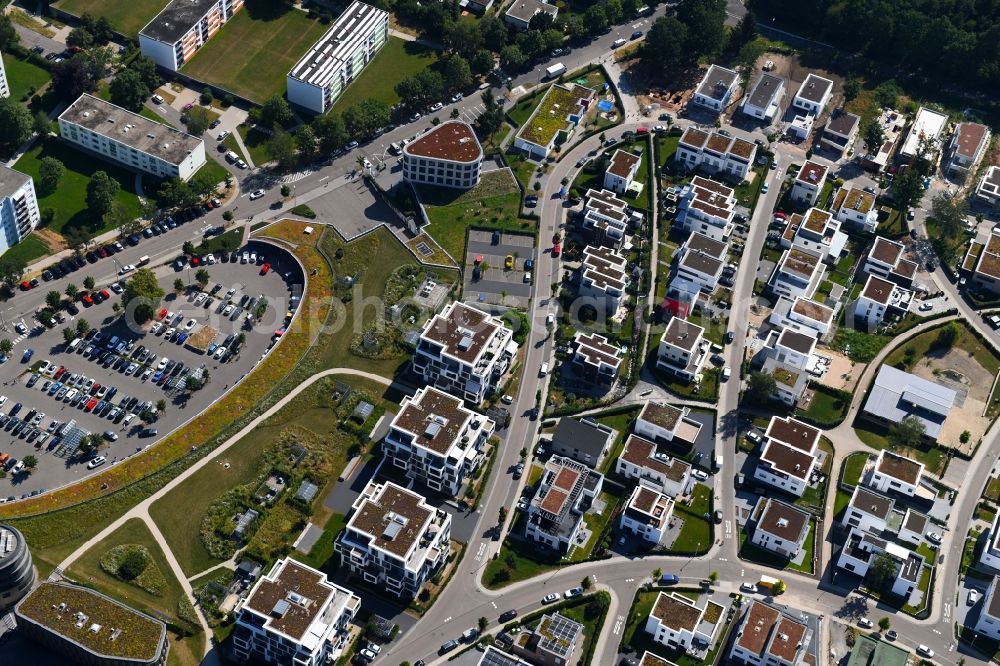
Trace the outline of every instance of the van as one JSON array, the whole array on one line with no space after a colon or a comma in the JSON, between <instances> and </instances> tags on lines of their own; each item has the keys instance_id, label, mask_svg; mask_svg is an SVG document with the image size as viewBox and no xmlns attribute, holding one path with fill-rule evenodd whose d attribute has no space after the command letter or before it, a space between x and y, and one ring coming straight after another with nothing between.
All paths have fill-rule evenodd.
<instances>
[{"instance_id":1,"label":"van","mask_svg":"<svg viewBox=\"0 0 1000 666\"><path fill-rule=\"evenodd\" d=\"M547 375L548 369L548 365L547 363L543 362L540 367L539 374L540 377L543 377Z\"/></svg>"},{"instance_id":2,"label":"van","mask_svg":"<svg viewBox=\"0 0 1000 666\"><path fill-rule=\"evenodd\" d=\"M479 635L478 629L474 628L469 628L463 632L462 636L462 640L468 643L474 641Z\"/></svg>"},{"instance_id":3,"label":"van","mask_svg":"<svg viewBox=\"0 0 1000 666\"><path fill-rule=\"evenodd\" d=\"M138 262L137 262L139 266L143 266L149 263L151 258L147 255L143 255L143 256L139 258Z\"/></svg>"},{"instance_id":4,"label":"van","mask_svg":"<svg viewBox=\"0 0 1000 666\"><path fill-rule=\"evenodd\" d=\"M723 466L724 460L724 455L715 454L713 457L713 466L715 470L721 470Z\"/></svg>"},{"instance_id":5,"label":"van","mask_svg":"<svg viewBox=\"0 0 1000 666\"><path fill-rule=\"evenodd\" d=\"M546 68L545 73L545 79L553 79L566 72L567 68L563 63L557 63Z\"/></svg>"},{"instance_id":6,"label":"van","mask_svg":"<svg viewBox=\"0 0 1000 666\"><path fill-rule=\"evenodd\" d=\"M73 339L69 346L69 350L73 351L77 350L80 345L82 341L82 339L78 337L78 338Z\"/></svg>"},{"instance_id":7,"label":"van","mask_svg":"<svg viewBox=\"0 0 1000 666\"><path fill-rule=\"evenodd\" d=\"M402 149L398 142L394 142L390 144L389 149L390 153L394 155L398 155L401 153Z\"/></svg>"}]
</instances>

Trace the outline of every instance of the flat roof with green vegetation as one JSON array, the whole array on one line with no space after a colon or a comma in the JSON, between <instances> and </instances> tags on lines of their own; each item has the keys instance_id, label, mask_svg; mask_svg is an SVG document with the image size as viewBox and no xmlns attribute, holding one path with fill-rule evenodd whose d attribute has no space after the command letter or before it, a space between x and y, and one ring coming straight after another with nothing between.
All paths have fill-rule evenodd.
<instances>
[{"instance_id":1,"label":"flat roof with green vegetation","mask_svg":"<svg viewBox=\"0 0 1000 666\"><path fill-rule=\"evenodd\" d=\"M335 112L342 112L351 106L367 99L376 99L391 106L401 101L394 88L399 82L429 68L433 69L438 61L438 54L434 49L413 41L407 41L391 35L387 42L365 68L336 101L331 110Z\"/></svg>"},{"instance_id":2,"label":"flat roof with green vegetation","mask_svg":"<svg viewBox=\"0 0 1000 666\"><path fill-rule=\"evenodd\" d=\"M182 69L183 73L196 79L211 83L261 103L273 95L285 93L287 73L329 27L284 3L275 3L268 0L248 0L243 10L234 15L197 53Z\"/></svg>"},{"instance_id":3,"label":"flat roof with green vegetation","mask_svg":"<svg viewBox=\"0 0 1000 666\"><path fill-rule=\"evenodd\" d=\"M168 4L168 0L130 0L126 2L119 0L61 0L54 5L59 9L77 16L88 13L96 17L105 17L120 32L135 39L139 31Z\"/></svg>"},{"instance_id":4,"label":"flat roof with green vegetation","mask_svg":"<svg viewBox=\"0 0 1000 666\"><path fill-rule=\"evenodd\" d=\"M66 584L44 582L18 605L17 614L32 621L96 654L114 658L152 661L163 649L166 629L165 624L126 606L98 592ZM78 613L82 613L85 617L81 623Z\"/></svg>"},{"instance_id":5,"label":"flat roof with green vegetation","mask_svg":"<svg viewBox=\"0 0 1000 666\"><path fill-rule=\"evenodd\" d=\"M568 123L567 118L570 113L576 113L580 98L594 91L572 83L552 85L538 106L533 116L529 118L518 134L519 138L541 146L548 146L560 130L564 129Z\"/></svg>"}]
</instances>

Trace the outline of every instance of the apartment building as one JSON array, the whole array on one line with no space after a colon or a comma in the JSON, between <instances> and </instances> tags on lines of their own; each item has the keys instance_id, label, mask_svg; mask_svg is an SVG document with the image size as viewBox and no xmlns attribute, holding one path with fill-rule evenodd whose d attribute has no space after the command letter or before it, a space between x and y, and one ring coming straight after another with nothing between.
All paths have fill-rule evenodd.
<instances>
[{"instance_id":1,"label":"apartment building","mask_svg":"<svg viewBox=\"0 0 1000 666\"><path fill-rule=\"evenodd\" d=\"M679 141L675 157L676 164L687 170L701 169L711 173L722 173L738 181L745 179L755 159L757 148L756 144L737 138L726 136L718 132L709 133L692 126L687 128Z\"/></svg>"},{"instance_id":2,"label":"apartment building","mask_svg":"<svg viewBox=\"0 0 1000 666\"><path fill-rule=\"evenodd\" d=\"M18 529L0 523L0 613L5 614L30 591L35 581L34 567L31 554L22 533Z\"/></svg>"},{"instance_id":3,"label":"apartment building","mask_svg":"<svg viewBox=\"0 0 1000 666\"><path fill-rule=\"evenodd\" d=\"M782 296L778 300L769 318L768 322L777 328L786 328L815 337L820 338L829 333L835 313L834 309L823 304L805 297L799 296L793 299Z\"/></svg>"},{"instance_id":4,"label":"apartment building","mask_svg":"<svg viewBox=\"0 0 1000 666\"><path fill-rule=\"evenodd\" d=\"M841 521L841 527L847 529L856 528L863 532L880 533L886 530L890 516L894 507L894 500L859 484L855 488Z\"/></svg>"},{"instance_id":5,"label":"apartment building","mask_svg":"<svg viewBox=\"0 0 1000 666\"><path fill-rule=\"evenodd\" d=\"M639 483L633 490L620 517L619 527L622 532L627 532L646 541L650 545L654 546L662 543L667 533L673 512L674 501L672 497Z\"/></svg>"},{"instance_id":6,"label":"apartment building","mask_svg":"<svg viewBox=\"0 0 1000 666\"><path fill-rule=\"evenodd\" d=\"M948 115L924 107L920 107L899 150L898 155L901 161L909 162L923 150L931 157L940 149L941 136L948 124Z\"/></svg>"},{"instance_id":7,"label":"apartment building","mask_svg":"<svg viewBox=\"0 0 1000 666\"><path fill-rule=\"evenodd\" d=\"M670 649L691 652L702 651L711 646L725 617L725 607L710 600L705 602L705 606L699 606L692 600L678 593L660 591L648 617L644 628L654 641Z\"/></svg>"},{"instance_id":8,"label":"apartment building","mask_svg":"<svg viewBox=\"0 0 1000 666\"><path fill-rule=\"evenodd\" d=\"M499 319L456 300L448 305L443 311L429 320L421 332L412 361L412 369L427 383L475 405L479 404L498 387L501 379L508 369L517 349L510 330Z\"/></svg>"},{"instance_id":9,"label":"apartment building","mask_svg":"<svg viewBox=\"0 0 1000 666\"><path fill-rule=\"evenodd\" d=\"M797 497L801 497L809 485L811 477L818 463L817 450L819 435L818 430L791 418L783 419L773 416L754 473L754 478L772 487L786 492Z\"/></svg>"},{"instance_id":10,"label":"apartment building","mask_svg":"<svg viewBox=\"0 0 1000 666\"><path fill-rule=\"evenodd\" d=\"M1000 229L993 228L985 243L974 240L970 243L970 247L962 261L962 269L971 272L971 282L975 285L994 293L1000 293ZM998 174L998 185L1000 185L1000 174Z\"/></svg>"},{"instance_id":11,"label":"apartment building","mask_svg":"<svg viewBox=\"0 0 1000 666\"><path fill-rule=\"evenodd\" d=\"M627 262L624 256L611 247L603 246L586 246L583 251L583 257L579 268L578 297L591 299L598 310L603 309L608 315L614 315L624 303L628 278L626 272Z\"/></svg>"},{"instance_id":12,"label":"apartment building","mask_svg":"<svg viewBox=\"0 0 1000 666\"><path fill-rule=\"evenodd\" d=\"M809 209L803 216L792 216L799 220L796 226L791 222L781 241L781 246L785 248L799 247L821 256L823 260L834 264L843 252L848 239L848 235L840 231L841 223L829 212L815 207Z\"/></svg>"},{"instance_id":13,"label":"apartment building","mask_svg":"<svg viewBox=\"0 0 1000 666\"><path fill-rule=\"evenodd\" d=\"M821 255L812 252L799 247L794 247L784 251L778 263L775 267L769 279L768 286L771 292L776 296L794 299L801 297L810 298L815 292L821 281L825 271Z\"/></svg>"},{"instance_id":14,"label":"apartment building","mask_svg":"<svg viewBox=\"0 0 1000 666\"><path fill-rule=\"evenodd\" d=\"M701 424L689 416L690 410L686 408L680 408L664 402L648 401L644 404L637 418L633 429L635 433L655 443L669 445L683 451L689 449L694 446L702 428Z\"/></svg>"},{"instance_id":15,"label":"apartment building","mask_svg":"<svg viewBox=\"0 0 1000 666\"><path fill-rule=\"evenodd\" d=\"M383 10L355 0L338 18L329 29L291 69L286 76L287 97L290 103L316 114L322 114L329 110L348 87L360 74L387 41L389 32L389 14Z\"/></svg>"},{"instance_id":16,"label":"apartment building","mask_svg":"<svg viewBox=\"0 0 1000 666\"><path fill-rule=\"evenodd\" d=\"M641 164L641 156L619 149L612 155L604 176L603 189L611 191L617 194L625 194L629 190Z\"/></svg>"},{"instance_id":17,"label":"apartment building","mask_svg":"<svg viewBox=\"0 0 1000 666\"><path fill-rule=\"evenodd\" d=\"M730 649L729 660L733 663L748 666L802 666L808 663L820 663L807 660L810 645L816 637L810 625L802 621L801 616L754 599L745 609L736 630L736 637Z\"/></svg>"},{"instance_id":18,"label":"apartment building","mask_svg":"<svg viewBox=\"0 0 1000 666\"><path fill-rule=\"evenodd\" d=\"M958 125L952 137L948 150L949 156L948 169L951 174L955 176L963 177L972 171L981 159L989 144L991 134L989 128L982 124L970 122L963 122Z\"/></svg>"},{"instance_id":19,"label":"apartment building","mask_svg":"<svg viewBox=\"0 0 1000 666\"><path fill-rule=\"evenodd\" d=\"M768 497L760 497L751 515L752 529L750 540L753 544L787 559L792 560L798 557L803 548L810 529L810 517L808 513L782 501Z\"/></svg>"},{"instance_id":20,"label":"apartment building","mask_svg":"<svg viewBox=\"0 0 1000 666\"><path fill-rule=\"evenodd\" d=\"M717 240L694 231L687 239L676 254L676 266L675 275L698 285L700 290L710 293L716 289L722 276L726 261L729 243Z\"/></svg>"},{"instance_id":21,"label":"apartment building","mask_svg":"<svg viewBox=\"0 0 1000 666\"><path fill-rule=\"evenodd\" d=\"M680 231L697 232L719 241L727 240L732 231L736 204L734 190L716 181L696 175L690 183L683 188L680 196L675 224Z\"/></svg>"},{"instance_id":22,"label":"apartment building","mask_svg":"<svg viewBox=\"0 0 1000 666\"><path fill-rule=\"evenodd\" d=\"M604 385L613 383L617 377L624 354L621 347L611 344L606 337L596 333L589 333L577 332L574 337L573 346L574 351L572 362L574 368L583 378Z\"/></svg>"},{"instance_id":23,"label":"apartment building","mask_svg":"<svg viewBox=\"0 0 1000 666\"><path fill-rule=\"evenodd\" d=\"M244 6L243 0L171 0L139 33L139 46L142 53L154 60L157 65L170 71L177 71Z\"/></svg>"},{"instance_id":24,"label":"apartment building","mask_svg":"<svg viewBox=\"0 0 1000 666\"><path fill-rule=\"evenodd\" d=\"M878 225L878 213L876 205L876 196L859 188L842 188L837 191L831 209L834 213L836 219L857 229L870 233L875 233Z\"/></svg>"},{"instance_id":25,"label":"apartment building","mask_svg":"<svg viewBox=\"0 0 1000 666\"><path fill-rule=\"evenodd\" d=\"M736 71L714 64L709 67L696 89L690 103L721 113L729 103L735 90L738 86L739 77Z\"/></svg>"},{"instance_id":26,"label":"apartment building","mask_svg":"<svg viewBox=\"0 0 1000 666\"><path fill-rule=\"evenodd\" d=\"M842 109L838 109L829 118L820 137L820 145L824 148L832 150L841 156L850 152L857 137L860 126L860 116L847 112Z\"/></svg>"},{"instance_id":27,"label":"apartment building","mask_svg":"<svg viewBox=\"0 0 1000 666\"><path fill-rule=\"evenodd\" d=\"M678 317L685 318L693 312L704 295L701 290L699 285L688 279L674 275L668 284L661 306L661 318L666 320L672 317Z\"/></svg>"},{"instance_id":28,"label":"apartment building","mask_svg":"<svg viewBox=\"0 0 1000 666\"><path fill-rule=\"evenodd\" d=\"M588 112L596 94L596 90L571 82L554 84L548 88L535 110L518 132L514 140L514 148L523 151L530 159L541 160L547 157L555 147L569 141L579 123ZM523 2L528 3L534 0L518 0L512 8ZM546 5L539 1L536 5Z\"/></svg>"},{"instance_id":29,"label":"apartment building","mask_svg":"<svg viewBox=\"0 0 1000 666\"><path fill-rule=\"evenodd\" d=\"M1000 166L993 165L989 167L977 185L976 190L977 197L987 203L993 206L1000 206Z\"/></svg>"},{"instance_id":30,"label":"apartment building","mask_svg":"<svg viewBox=\"0 0 1000 666\"><path fill-rule=\"evenodd\" d=\"M159 178L179 178L187 182L206 162L205 149L203 140L147 118L89 94L83 94L58 117L60 135L62 139L78 148L112 163Z\"/></svg>"},{"instance_id":31,"label":"apartment building","mask_svg":"<svg viewBox=\"0 0 1000 666\"><path fill-rule=\"evenodd\" d=\"M583 229L588 235L591 244L608 246L617 249L621 247L631 219L627 204L608 190L588 189L585 195L583 214Z\"/></svg>"},{"instance_id":32,"label":"apartment building","mask_svg":"<svg viewBox=\"0 0 1000 666\"><path fill-rule=\"evenodd\" d=\"M625 478L659 491L670 497L677 497L683 494L690 481L691 465L682 460L657 451L656 443L635 434L628 436L622 453L616 462L616 473Z\"/></svg>"},{"instance_id":33,"label":"apartment building","mask_svg":"<svg viewBox=\"0 0 1000 666\"><path fill-rule=\"evenodd\" d=\"M837 560L837 567L865 578L872 563L879 554L886 553L893 559L896 574L887 581L892 583L891 588L893 594L905 598L917 587L925 560L918 553L890 540L885 539L871 533L863 532L857 528L852 528Z\"/></svg>"},{"instance_id":34,"label":"apartment building","mask_svg":"<svg viewBox=\"0 0 1000 666\"><path fill-rule=\"evenodd\" d=\"M40 223L40 213L32 177L0 164L0 254L24 239Z\"/></svg>"},{"instance_id":35,"label":"apartment building","mask_svg":"<svg viewBox=\"0 0 1000 666\"><path fill-rule=\"evenodd\" d=\"M742 107L743 113L754 118L770 123L779 114L781 102L785 92L785 82L781 77L767 73L762 73L755 83L749 95L745 97Z\"/></svg>"},{"instance_id":36,"label":"apartment building","mask_svg":"<svg viewBox=\"0 0 1000 666\"><path fill-rule=\"evenodd\" d=\"M361 578L367 583L405 600L415 597L425 582L443 566L450 551L451 514L428 505L424 497L388 481L382 483L372 480L353 503L346 527L335 541L335 549L341 556L342 566L347 566L350 573Z\"/></svg>"},{"instance_id":37,"label":"apartment building","mask_svg":"<svg viewBox=\"0 0 1000 666\"><path fill-rule=\"evenodd\" d=\"M905 245L882 237L876 237L863 266L863 271L903 287L911 287L918 267L915 262L905 259Z\"/></svg>"},{"instance_id":38,"label":"apartment building","mask_svg":"<svg viewBox=\"0 0 1000 666\"><path fill-rule=\"evenodd\" d=\"M885 363L879 369L863 408L863 415L885 426L902 421L905 417L913 417L921 421L925 430L925 437L935 441L940 433L943 424L955 402L957 395L954 390L923 378L900 370Z\"/></svg>"},{"instance_id":39,"label":"apartment building","mask_svg":"<svg viewBox=\"0 0 1000 666\"><path fill-rule=\"evenodd\" d=\"M694 381L700 374L708 353L709 344L703 339L704 329L679 317L673 317L668 323L661 337L658 348L656 365L657 369L670 373L687 382Z\"/></svg>"},{"instance_id":40,"label":"apartment building","mask_svg":"<svg viewBox=\"0 0 1000 666\"><path fill-rule=\"evenodd\" d=\"M554 454L568 458L586 465L591 468L595 468L599 466L610 449L618 433L609 426L601 424L589 417L579 419L568 417L563 417L559 421L552 436L550 447Z\"/></svg>"},{"instance_id":41,"label":"apartment building","mask_svg":"<svg viewBox=\"0 0 1000 666\"><path fill-rule=\"evenodd\" d=\"M883 279L875 275L870 274L861 293L855 302L854 309L855 324L859 323L872 327L882 325L888 318L901 317L906 314L913 299L913 292L896 284Z\"/></svg>"},{"instance_id":42,"label":"apartment building","mask_svg":"<svg viewBox=\"0 0 1000 666\"><path fill-rule=\"evenodd\" d=\"M0 53L0 98L5 98L10 97L10 89L2 57L2 53Z\"/></svg>"},{"instance_id":43,"label":"apartment building","mask_svg":"<svg viewBox=\"0 0 1000 666\"><path fill-rule=\"evenodd\" d=\"M780 401L789 407L795 407L803 395L808 384L808 373L787 363L782 362L773 357L767 357L760 371L770 376L775 380L775 390L772 394L772 398Z\"/></svg>"},{"instance_id":44,"label":"apartment building","mask_svg":"<svg viewBox=\"0 0 1000 666\"><path fill-rule=\"evenodd\" d=\"M774 328L767 335L762 352L767 356L772 357L781 362L800 370L807 370L817 342L815 336L788 328Z\"/></svg>"},{"instance_id":45,"label":"apartment building","mask_svg":"<svg viewBox=\"0 0 1000 666\"><path fill-rule=\"evenodd\" d=\"M976 632L993 640L1000 640L1000 594L997 593L997 577L993 576L983 600L983 607L975 626Z\"/></svg>"},{"instance_id":46,"label":"apartment building","mask_svg":"<svg viewBox=\"0 0 1000 666\"><path fill-rule=\"evenodd\" d=\"M324 573L290 558L283 558L276 562L268 574L257 581L246 598L240 601L234 610L236 625L232 635L232 651L238 662L251 661L276 665L293 663L297 666L323 666L338 658L350 641L349 625L362 604L360 598L348 590L329 581Z\"/></svg>"},{"instance_id":47,"label":"apartment building","mask_svg":"<svg viewBox=\"0 0 1000 666\"><path fill-rule=\"evenodd\" d=\"M910 544L912 547L917 548L924 542L924 536L930 524L929 517L908 507L903 515L903 519L898 529L896 536L897 540Z\"/></svg>"},{"instance_id":48,"label":"apartment building","mask_svg":"<svg viewBox=\"0 0 1000 666\"><path fill-rule=\"evenodd\" d=\"M461 189L469 189L479 184L483 154L482 148L472 127L467 123L456 120L450 120L436 126L416 140L403 148L403 179L413 183Z\"/></svg>"},{"instance_id":49,"label":"apartment building","mask_svg":"<svg viewBox=\"0 0 1000 666\"><path fill-rule=\"evenodd\" d=\"M558 14L558 8L556 5L547 3L541 0L516 0L509 7L504 15L504 22L508 25L517 30L528 30L530 26L530 21L536 14L543 13L550 15L554 19Z\"/></svg>"},{"instance_id":50,"label":"apartment building","mask_svg":"<svg viewBox=\"0 0 1000 666\"><path fill-rule=\"evenodd\" d=\"M553 456L547 461L535 495L529 504L525 538L562 553L567 553L578 541L577 537L585 515L593 501L599 494L603 484L603 475L590 469L584 464L562 456Z\"/></svg>"},{"instance_id":51,"label":"apartment building","mask_svg":"<svg viewBox=\"0 0 1000 666\"><path fill-rule=\"evenodd\" d=\"M831 97L833 89L833 81L810 72L800 86L792 101L792 106L809 115L818 116L822 114Z\"/></svg>"},{"instance_id":52,"label":"apartment building","mask_svg":"<svg viewBox=\"0 0 1000 666\"><path fill-rule=\"evenodd\" d=\"M790 195L792 199L805 205L810 206L821 205L826 202L819 202L819 197L825 185L828 171L827 167L807 159L796 175Z\"/></svg>"},{"instance_id":53,"label":"apartment building","mask_svg":"<svg viewBox=\"0 0 1000 666\"><path fill-rule=\"evenodd\" d=\"M404 397L399 411L394 417L382 445L388 463L404 471L407 477L447 496L456 496L464 483L481 465L487 444L495 429L494 422L465 407L462 400L432 387L425 387L418 390L415 395Z\"/></svg>"},{"instance_id":54,"label":"apartment building","mask_svg":"<svg viewBox=\"0 0 1000 666\"><path fill-rule=\"evenodd\" d=\"M980 564L1000 573L1000 512L994 518L991 526L986 536L986 543L982 551L980 558Z\"/></svg>"},{"instance_id":55,"label":"apartment building","mask_svg":"<svg viewBox=\"0 0 1000 666\"><path fill-rule=\"evenodd\" d=\"M895 492L908 497L912 497L917 494L924 470L924 465L917 461L891 452L887 450L881 450L874 462L865 469L863 476L868 486L883 493Z\"/></svg>"}]
</instances>

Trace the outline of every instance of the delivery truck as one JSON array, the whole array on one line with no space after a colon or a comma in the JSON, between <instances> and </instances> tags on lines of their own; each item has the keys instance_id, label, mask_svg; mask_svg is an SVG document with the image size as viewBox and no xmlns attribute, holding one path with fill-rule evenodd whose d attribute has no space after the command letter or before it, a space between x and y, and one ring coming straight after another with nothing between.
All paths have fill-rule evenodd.
<instances>
[{"instance_id":1,"label":"delivery truck","mask_svg":"<svg viewBox=\"0 0 1000 666\"><path fill-rule=\"evenodd\" d=\"M546 68L546 79L553 79L557 77L566 72L566 66L562 63L558 63L553 65Z\"/></svg>"}]
</instances>

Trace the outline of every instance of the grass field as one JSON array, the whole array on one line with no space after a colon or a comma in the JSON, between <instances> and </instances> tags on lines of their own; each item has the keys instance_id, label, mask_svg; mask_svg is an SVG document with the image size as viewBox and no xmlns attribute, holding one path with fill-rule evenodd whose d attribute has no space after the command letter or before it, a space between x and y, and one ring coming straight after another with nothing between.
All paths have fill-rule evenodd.
<instances>
[{"instance_id":1,"label":"grass field","mask_svg":"<svg viewBox=\"0 0 1000 666\"><path fill-rule=\"evenodd\" d=\"M196 175L203 175L211 178L213 182L217 183L224 182L226 178L231 174L220 164L211 157L206 157L206 163L196 173Z\"/></svg>"},{"instance_id":2,"label":"grass field","mask_svg":"<svg viewBox=\"0 0 1000 666\"><path fill-rule=\"evenodd\" d=\"M255 165L260 166L270 161L270 158L264 148L268 136L262 132L244 125L240 125L237 129L240 134L242 141ZM231 136L226 138L226 142L231 140L237 148L236 140ZM239 154L243 151L232 148L230 148Z\"/></svg>"},{"instance_id":3,"label":"grass field","mask_svg":"<svg viewBox=\"0 0 1000 666\"><path fill-rule=\"evenodd\" d=\"M287 73L329 27L307 17L305 13L291 8L283 3L274 3L267 0L250 0L182 69L183 73L200 80L215 84L257 102L262 102L274 94L284 94Z\"/></svg>"},{"instance_id":4,"label":"grass field","mask_svg":"<svg viewBox=\"0 0 1000 666\"><path fill-rule=\"evenodd\" d=\"M27 264L50 253L50 248L44 241L34 234L29 234L26 238L3 253L3 258L20 258Z\"/></svg>"},{"instance_id":5,"label":"grass field","mask_svg":"<svg viewBox=\"0 0 1000 666\"><path fill-rule=\"evenodd\" d=\"M7 79L9 83L11 99L19 100L31 91L39 91L51 78L47 71L28 61L19 59L8 53L3 53L2 57Z\"/></svg>"},{"instance_id":6,"label":"grass field","mask_svg":"<svg viewBox=\"0 0 1000 666\"><path fill-rule=\"evenodd\" d=\"M139 519L133 517L107 538L94 546L70 566L66 573L72 579L85 584L127 604L178 625L192 627L178 617L178 603L185 596L180 584L172 574L165 556L145 524ZM100 558L112 548L123 544L133 544L145 546L151 555L155 566L159 568L166 583L163 594L158 596L123 581L105 572L100 565ZM174 632L167 631L171 642L169 664L196 664L201 660L193 656L201 654L204 637L199 630L195 636L178 641Z\"/></svg>"},{"instance_id":7,"label":"grass field","mask_svg":"<svg viewBox=\"0 0 1000 666\"><path fill-rule=\"evenodd\" d=\"M48 208L54 209L54 218L49 228L60 233L69 228L80 228L85 230L91 237L108 230L101 219L94 219L86 208L86 188L91 176L96 172L103 170L122 185L116 200L130 213L138 218L142 212L134 187L136 177L132 172L87 155L51 137L43 143L38 143L18 160L13 168L33 177L37 184L40 179L39 168L41 159L48 156L57 158L65 165L66 171L56 191L38 199L39 209L43 211Z\"/></svg>"},{"instance_id":8,"label":"grass field","mask_svg":"<svg viewBox=\"0 0 1000 666\"><path fill-rule=\"evenodd\" d=\"M388 41L350 86L343 92L332 107L333 112L342 112L354 104L367 99L377 99L391 106L400 101L400 97L395 93L394 87L400 81L435 65L438 59L436 51L428 47L391 36Z\"/></svg>"},{"instance_id":9,"label":"grass field","mask_svg":"<svg viewBox=\"0 0 1000 666\"><path fill-rule=\"evenodd\" d=\"M59 9L79 16L86 12L93 15L106 17L116 29L126 35L136 37L139 31L158 13L168 4L168 0L133 0L129 2L123 2L119 0L62 0L56 4Z\"/></svg>"}]
</instances>

